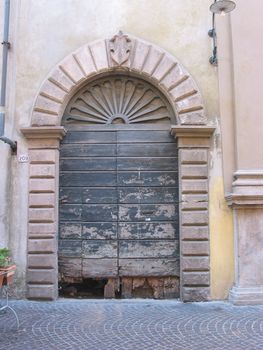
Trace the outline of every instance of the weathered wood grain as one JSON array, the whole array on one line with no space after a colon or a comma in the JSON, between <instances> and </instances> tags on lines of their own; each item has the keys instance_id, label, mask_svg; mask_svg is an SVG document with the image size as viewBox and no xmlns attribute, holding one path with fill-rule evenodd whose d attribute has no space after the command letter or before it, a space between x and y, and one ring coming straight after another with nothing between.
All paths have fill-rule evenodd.
<instances>
[{"instance_id":1,"label":"weathered wood grain","mask_svg":"<svg viewBox=\"0 0 263 350\"><path fill-rule=\"evenodd\" d=\"M117 132L117 142L120 143L160 143L164 142L166 143L168 142L173 143L175 142L174 138L170 134L169 130L138 130L128 131L122 130Z\"/></svg>"},{"instance_id":2,"label":"weathered wood grain","mask_svg":"<svg viewBox=\"0 0 263 350\"><path fill-rule=\"evenodd\" d=\"M165 157L173 157L177 158L177 148L175 143L155 143L145 144L142 146L141 144L137 144L131 143L133 144L118 144L117 147L117 151L118 157Z\"/></svg>"},{"instance_id":3,"label":"weathered wood grain","mask_svg":"<svg viewBox=\"0 0 263 350\"><path fill-rule=\"evenodd\" d=\"M117 262L117 258L113 259L106 258L102 259L82 259L82 274L83 278L106 277L117 277L118 273Z\"/></svg>"},{"instance_id":4,"label":"weathered wood grain","mask_svg":"<svg viewBox=\"0 0 263 350\"><path fill-rule=\"evenodd\" d=\"M158 203L176 203L178 200L178 188L174 187L165 188L163 187L128 187L124 188L120 187L119 190L119 203L140 203L142 204L147 203L151 204Z\"/></svg>"},{"instance_id":5,"label":"weathered wood grain","mask_svg":"<svg viewBox=\"0 0 263 350\"><path fill-rule=\"evenodd\" d=\"M76 239L80 239L82 235L82 225L79 223L72 223L68 222L66 223L61 223L59 229L59 235L60 239L65 239L71 238Z\"/></svg>"},{"instance_id":6,"label":"weathered wood grain","mask_svg":"<svg viewBox=\"0 0 263 350\"><path fill-rule=\"evenodd\" d=\"M61 282L73 283L82 280L82 259L80 258L70 258L60 257L59 260L60 274L60 278Z\"/></svg>"},{"instance_id":7,"label":"weathered wood grain","mask_svg":"<svg viewBox=\"0 0 263 350\"><path fill-rule=\"evenodd\" d=\"M80 187L89 187L93 186L97 187L108 186L116 186L116 172L114 171L112 172L91 172L65 173L61 172L60 175L60 185L63 187L73 187L71 186Z\"/></svg>"},{"instance_id":8,"label":"weathered wood grain","mask_svg":"<svg viewBox=\"0 0 263 350\"><path fill-rule=\"evenodd\" d=\"M178 253L178 241L164 241L166 240L158 241L147 240L135 241L130 241L126 240L119 242L119 255L120 259L127 258L151 258L176 257Z\"/></svg>"},{"instance_id":9,"label":"weathered wood grain","mask_svg":"<svg viewBox=\"0 0 263 350\"><path fill-rule=\"evenodd\" d=\"M64 144L69 143L87 143L85 144L92 143L98 144L105 143L116 143L116 140L117 136L115 131L83 131L85 132L79 131L68 131L63 141Z\"/></svg>"},{"instance_id":10,"label":"weathered wood grain","mask_svg":"<svg viewBox=\"0 0 263 350\"><path fill-rule=\"evenodd\" d=\"M80 159L82 158L75 159L69 158L71 159L61 159L60 162L60 168L62 172L65 171L75 171L73 172L80 171L113 171L116 169L116 165L117 161L116 158L112 158L108 157L110 158L100 158L99 160L96 158L90 158Z\"/></svg>"},{"instance_id":11,"label":"weathered wood grain","mask_svg":"<svg viewBox=\"0 0 263 350\"><path fill-rule=\"evenodd\" d=\"M117 154L117 146L114 144L62 144L60 154L60 156L65 158L68 157L80 157L78 158L87 157L115 157Z\"/></svg>"},{"instance_id":12,"label":"weathered wood grain","mask_svg":"<svg viewBox=\"0 0 263 350\"><path fill-rule=\"evenodd\" d=\"M109 221L109 222L113 221L117 221L118 207L117 205L112 204L104 205L100 205L93 204L89 205L83 205L82 208L82 214L81 218L83 221L102 222Z\"/></svg>"},{"instance_id":13,"label":"weathered wood grain","mask_svg":"<svg viewBox=\"0 0 263 350\"><path fill-rule=\"evenodd\" d=\"M123 171L118 174L118 186L139 186L137 187L144 186L148 187L155 186L167 186L171 187L173 186L177 186L178 182L178 174L176 171L168 172L143 172L138 170L136 171Z\"/></svg>"},{"instance_id":14,"label":"weathered wood grain","mask_svg":"<svg viewBox=\"0 0 263 350\"><path fill-rule=\"evenodd\" d=\"M84 239L117 239L117 223L109 223L101 222L97 223L93 222L95 223L85 223L81 226L83 226L82 237Z\"/></svg>"},{"instance_id":15,"label":"weathered wood grain","mask_svg":"<svg viewBox=\"0 0 263 350\"><path fill-rule=\"evenodd\" d=\"M178 214L176 209L174 205L170 204L159 204L161 205L147 204L138 205L134 204L123 204L119 206L119 220L122 221L176 221L178 218Z\"/></svg>"},{"instance_id":16,"label":"weathered wood grain","mask_svg":"<svg viewBox=\"0 0 263 350\"><path fill-rule=\"evenodd\" d=\"M178 167L178 162L177 158L152 158L148 157L144 158L131 157L129 158L118 158L117 165L118 172L119 171L128 171L126 170L135 171L133 170L140 171L177 171Z\"/></svg>"},{"instance_id":17,"label":"weathered wood grain","mask_svg":"<svg viewBox=\"0 0 263 350\"><path fill-rule=\"evenodd\" d=\"M145 222L141 223L119 223L118 228L118 234L120 239L178 239L178 224L173 222L165 223L150 223Z\"/></svg>"},{"instance_id":18,"label":"weathered wood grain","mask_svg":"<svg viewBox=\"0 0 263 350\"><path fill-rule=\"evenodd\" d=\"M85 240L83 241L82 242L82 257L85 258L116 258L117 256L117 249L118 245L117 241L113 241L107 240L108 241L102 240L91 241L89 240Z\"/></svg>"},{"instance_id":19,"label":"weathered wood grain","mask_svg":"<svg viewBox=\"0 0 263 350\"><path fill-rule=\"evenodd\" d=\"M82 255L82 241L80 240L65 239L63 240L59 240L59 246L58 244L59 249L58 250L59 254L59 258L68 257L81 257Z\"/></svg>"},{"instance_id":20,"label":"weathered wood grain","mask_svg":"<svg viewBox=\"0 0 263 350\"><path fill-rule=\"evenodd\" d=\"M120 267L119 272L121 276L146 276L144 277L151 276L179 276L180 274L179 261L179 257L175 258L157 259L120 259L119 263Z\"/></svg>"}]
</instances>

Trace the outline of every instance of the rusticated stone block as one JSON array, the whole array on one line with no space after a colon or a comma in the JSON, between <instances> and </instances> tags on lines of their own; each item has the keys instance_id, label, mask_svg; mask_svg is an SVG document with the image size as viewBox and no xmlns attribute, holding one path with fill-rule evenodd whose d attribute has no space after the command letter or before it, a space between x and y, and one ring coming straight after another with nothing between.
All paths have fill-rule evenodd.
<instances>
[{"instance_id":1,"label":"rusticated stone block","mask_svg":"<svg viewBox=\"0 0 263 350\"><path fill-rule=\"evenodd\" d=\"M55 207L56 203L55 202L55 195L51 193L43 193L39 194L31 193L29 196L29 207L31 208L36 207L40 208L41 207Z\"/></svg>"},{"instance_id":2,"label":"rusticated stone block","mask_svg":"<svg viewBox=\"0 0 263 350\"><path fill-rule=\"evenodd\" d=\"M85 78L85 76L77 61L76 60L73 55L69 55L63 60L59 66L62 71L76 84L77 84L84 80Z\"/></svg>"},{"instance_id":3,"label":"rusticated stone block","mask_svg":"<svg viewBox=\"0 0 263 350\"><path fill-rule=\"evenodd\" d=\"M56 269L57 265L57 254L50 253L52 254L28 254L28 268L37 268L52 269Z\"/></svg>"},{"instance_id":4,"label":"rusticated stone block","mask_svg":"<svg viewBox=\"0 0 263 350\"><path fill-rule=\"evenodd\" d=\"M180 236L181 240L199 240L197 239L204 240L208 240L209 238L209 231L208 226L195 226L197 227L192 226L186 227L188 226L183 226L182 228L181 226Z\"/></svg>"},{"instance_id":5,"label":"rusticated stone block","mask_svg":"<svg viewBox=\"0 0 263 350\"><path fill-rule=\"evenodd\" d=\"M204 210L205 211L183 211L181 214L181 225L207 225L208 223L208 211Z\"/></svg>"},{"instance_id":6,"label":"rusticated stone block","mask_svg":"<svg viewBox=\"0 0 263 350\"><path fill-rule=\"evenodd\" d=\"M56 253L57 249L57 242L55 238L50 238L52 239L29 239L28 242L28 253Z\"/></svg>"},{"instance_id":7,"label":"rusticated stone block","mask_svg":"<svg viewBox=\"0 0 263 350\"><path fill-rule=\"evenodd\" d=\"M185 302L197 302L206 301L210 300L210 288L208 287L184 287L182 291L182 297Z\"/></svg>"},{"instance_id":8,"label":"rusticated stone block","mask_svg":"<svg viewBox=\"0 0 263 350\"><path fill-rule=\"evenodd\" d=\"M60 87L67 92L69 92L75 85L72 80L68 77L66 75L59 67L56 67L52 72L50 77L49 78L49 79Z\"/></svg>"},{"instance_id":9,"label":"rusticated stone block","mask_svg":"<svg viewBox=\"0 0 263 350\"><path fill-rule=\"evenodd\" d=\"M41 90L41 94L51 98L52 99L56 100L62 104L66 95L66 94L65 90L64 90L57 85L50 81L51 80L46 80L44 84L42 85Z\"/></svg>"},{"instance_id":10,"label":"rusticated stone block","mask_svg":"<svg viewBox=\"0 0 263 350\"><path fill-rule=\"evenodd\" d=\"M192 194L184 194L182 195L181 208L183 210L190 210L188 209L196 210L200 209L198 210L208 209L208 195L206 194L196 194L198 195Z\"/></svg>"},{"instance_id":11,"label":"rusticated stone block","mask_svg":"<svg viewBox=\"0 0 263 350\"><path fill-rule=\"evenodd\" d=\"M55 284L56 274L54 269L33 269L29 268L27 271L27 283L38 284Z\"/></svg>"},{"instance_id":12,"label":"rusticated stone block","mask_svg":"<svg viewBox=\"0 0 263 350\"><path fill-rule=\"evenodd\" d=\"M208 174L208 170L207 165L182 165L181 168L181 178L187 179L188 178L207 178Z\"/></svg>"},{"instance_id":13,"label":"rusticated stone block","mask_svg":"<svg viewBox=\"0 0 263 350\"><path fill-rule=\"evenodd\" d=\"M178 85L171 90L170 93L173 97L174 101L178 101L185 98L195 94L197 91L196 87L193 84L191 80L187 79L183 81ZM180 74L181 77L185 76L185 74Z\"/></svg>"},{"instance_id":14,"label":"rusticated stone block","mask_svg":"<svg viewBox=\"0 0 263 350\"><path fill-rule=\"evenodd\" d=\"M132 63L132 67L130 68L137 70L141 70L145 61L146 58L149 52L150 46L143 42L136 41L135 46L136 48L133 61Z\"/></svg>"},{"instance_id":15,"label":"rusticated stone block","mask_svg":"<svg viewBox=\"0 0 263 350\"><path fill-rule=\"evenodd\" d=\"M33 178L54 178L55 176L55 165L53 164L40 164L42 165L36 164L31 164L30 167L30 177Z\"/></svg>"},{"instance_id":16,"label":"rusticated stone block","mask_svg":"<svg viewBox=\"0 0 263 350\"><path fill-rule=\"evenodd\" d=\"M52 126L56 126L59 122L59 120L58 115L41 112L35 110L32 116L31 126Z\"/></svg>"},{"instance_id":17,"label":"rusticated stone block","mask_svg":"<svg viewBox=\"0 0 263 350\"><path fill-rule=\"evenodd\" d=\"M55 164L56 162L56 151L54 150L46 149L44 150L31 150L29 151L30 161L31 164L39 164L43 163L47 164L48 163Z\"/></svg>"},{"instance_id":18,"label":"rusticated stone block","mask_svg":"<svg viewBox=\"0 0 263 350\"><path fill-rule=\"evenodd\" d=\"M173 60L169 57L165 55L159 63L156 68L152 75L152 77L159 81L167 74L168 74L170 70L174 64Z\"/></svg>"},{"instance_id":19,"label":"rusticated stone block","mask_svg":"<svg viewBox=\"0 0 263 350\"><path fill-rule=\"evenodd\" d=\"M36 101L35 107L34 108L35 110L39 110L43 112L47 112L51 114L59 114L60 110L62 106L61 103L57 102L54 101L49 98L39 95Z\"/></svg>"},{"instance_id":20,"label":"rusticated stone block","mask_svg":"<svg viewBox=\"0 0 263 350\"><path fill-rule=\"evenodd\" d=\"M29 210L28 216L29 218L29 222L38 222L43 223L48 222L46 223L54 222L55 220L55 212L54 208L32 208L30 209Z\"/></svg>"},{"instance_id":21,"label":"rusticated stone block","mask_svg":"<svg viewBox=\"0 0 263 350\"><path fill-rule=\"evenodd\" d=\"M185 286L209 286L210 284L210 273L208 272L183 272L182 276L182 280L181 283Z\"/></svg>"},{"instance_id":22,"label":"rusticated stone block","mask_svg":"<svg viewBox=\"0 0 263 350\"><path fill-rule=\"evenodd\" d=\"M201 110L203 109L203 103L200 94L196 94L196 95L188 97L189 98L176 102L176 104L177 110L179 114L181 114L194 111Z\"/></svg>"},{"instance_id":23,"label":"rusticated stone block","mask_svg":"<svg viewBox=\"0 0 263 350\"><path fill-rule=\"evenodd\" d=\"M36 179L30 179L29 182L29 191L30 193L51 192L55 192L55 188L56 184L55 179L40 179L42 180Z\"/></svg>"},{"instance_id":24,"label":"rusticated stone block","mask_svg":"<svg viewBox=\"0 0 263 350\"><path fill-rule=\"evenodd\" d=\"M202 255L209 256L209 250L210 252L209 246L209 242L207 241L183 241L181 244L181 251L184 256L187 255Z\"/></svg>"},{"instance_id":25,"label":"rusticated stone block","mask_svg":"<svg viewBox=\"0 0 263 350\"><path fill-rule=\"evenodd\" d=\"M90 48L91 53L97 69L98 71L103 70L105 70L109 68L108 63L107 53L106 48L106 44L104 40L102 41L98 41L93 43L89 46Z\"/></svg>"},{"instance_id":26,"label":"rusticated stone block","mask_svg":"<svg viewBox=\"0 0 263 350\"><path fill-rule=\"evenodd\" d=\"M184 114L180 114L180 117L179 115L181 125L205 125L207 122L207 118L205 114L204 110L199 110L195 112L189 112Z\"/></svg>"},{"instance_id":27,"label":"rusticated stone block","mask_svg":"<svg viewBox=\"0 0 263 350\"><path fill-rule=\"evenodd\" d=\"M169 89L176 84L177 84L187 79L187 74L180 65L176 64L163 79L161 82L161 86L162 85L167 89ZM169 93L173 96L171 90ZM170 66L172 67L172 65L170 62Z\"/></svg>"},{"instance_id":28,"label":"rusticated stone block","mask_svg":"<svg viewBox=\"0 0 263 350\"><path fill-rule=\"evenodd\" d=\"M183 149L181 150L180 151L180 159L182 164L206 164L208 160L208 155L207 150L203 149Z\"/></svg>"},{"instance_id":29,"label":"rusticated stone block","mask_svg":"<svg viewBox=\"0 0 263 350\"><path fill-rule=\"evenodd\" d=\"M29 223L28 228L29 237L46 236L54 236L56 232L56 227L55 223Z\"/></svg>"},{"instance_id":30,"label":"rusticated stone block","mask_svg":"<svg viewBox=\"0 0 263 350\"><path fill-rule=\"evenodd\" d=\"M57 298L57 293L58 295L57 289L58 289L56 284L44 285L38 285L29 284L27 287L27 295L28 299L41 300L53 300Z\"/></svg>"},{"instance_id":31,"label":"rusticated stone block","mask_svg":"<svg viewBox=\"0 0 263 350\"><path fill-rule=\"evenodd\" d=\"M143 72L147 74L151 75L164 55L164 53L156 48L152 46L151 45L150 50L149 55L148 55L144 65L144 69Z\"/></svg>"},{"instance_id":32,"label":"rusticated stone block","mask_svg":"<svg viewBox=\"0 0 263 350\"><path fill-rule=\"evenodd\" d=\"M209 258L208 256L198 257L184 257L184 255L181 259L181 265L182 271L209 271L210 267L209 262Z\"/></svg>"},{"instance_id":33,"label":"rusticated stone block","mask_svg":"<svg viewBox=\"0 0 263 350\"><path fill-rule=\"evenodd\" d=\"M208 193L208 184L207 180L192 180L184 179L181 181L181 185L182 193Z\"/></svg>"},{"instance_id":34,"label":"rusticated stone block","mask_svg":"<svg viewBox=\"0 0 263 350\"><path fill-rule=\"evenodd\" d=\"M79 63L86 75L87 76L96 72L96 68L95 68L93 60L88 46L85 46L80 49L74 54L75 58Z\"/></svg>"}]
</instances>

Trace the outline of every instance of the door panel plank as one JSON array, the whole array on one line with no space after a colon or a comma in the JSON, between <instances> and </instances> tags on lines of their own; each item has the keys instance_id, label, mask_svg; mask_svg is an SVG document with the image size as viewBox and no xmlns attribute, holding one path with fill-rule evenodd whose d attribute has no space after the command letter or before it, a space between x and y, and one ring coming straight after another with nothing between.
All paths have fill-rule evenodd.
<instances>
[{"instance_id":1,"label":"door panel plank","mask_svg":"<svg viewBox=\"0 0 263 350\"><path fill-rule=\"evenodd\" d=\"M140 276L144 277L151 276L158 276L156 277L165 276L180 276L179 257L178 258L154 259L120 259L119 264L120 265L119 272L120 276L126 276L133 277Z\"/></svg>"}]
</instances>

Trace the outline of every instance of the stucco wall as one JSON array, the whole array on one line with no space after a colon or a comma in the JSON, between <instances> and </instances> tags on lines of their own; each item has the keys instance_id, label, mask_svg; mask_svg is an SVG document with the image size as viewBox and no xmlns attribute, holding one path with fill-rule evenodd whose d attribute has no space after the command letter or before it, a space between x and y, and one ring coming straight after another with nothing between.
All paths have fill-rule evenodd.
<instances>
[{"instance_id":1,"label":"stucco wall","mask_svg":"<svg viewBox=\"0 0 263 350\"><path fill-rule=\"evenodd\" d=\"M211 41L207 35L207 31L211 27L210 0L151 0L111 0L92 1L88 0L37 0L15 0L12 6L11 19L12 23L10 40L13 47L10 54L8 112L11 120L7 127L8 132L18 141L18 155L26 152L26 143L19 131L20 127L30 125L30 116L36 95L43 81L51 69L68 54L87 42L112 36L120 30L134 35L163 47L177 58L193 76L199 87L203 96L208 117L213 124L218 124L217 70L208 63L211 52ZM231 212L225 205L217 205L224 202L224 195L222 183L220 137L218 129L211 153L211 175L210 188L211 194L210 216L211 238L212 298L225 298L232 284L233 272L233 251L228 239L224 240L226 233L231 242L232 233ZM19 276L23 277L26 266L27 199L27 163L18 163L15 157L10 161L5 145L0 145L1 150L5 147L4 162L11 162L8 172L11 180L11 190L9 190L6 173L1 174L1 196L2 202L1 213L11 218L9 225L1 223L0 228L1 237L10 237L10 245L19 268ZM218 253L217 245L220 245L220 259ZM2 238L5 245L8 238ZM222 224L221 219L226 218Z\"/></svg>"}]
</instances>

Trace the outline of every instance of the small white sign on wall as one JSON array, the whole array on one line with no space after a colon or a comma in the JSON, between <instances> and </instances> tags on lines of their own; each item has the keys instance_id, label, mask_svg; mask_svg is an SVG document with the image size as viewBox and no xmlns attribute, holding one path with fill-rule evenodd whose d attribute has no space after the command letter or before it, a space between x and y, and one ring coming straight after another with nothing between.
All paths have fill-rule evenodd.
<instances>
[{"instance_id":1,"label":"small white sign on wall","mask_svg":"<svg viewBox=\"0 0 263 350\"><path fill-rule=\"evenodd\" d=\"M26 163L29 162L29 155L25 154L22 154L18 155L18 162L22 163Z\"/></svg>"}]
</instances>

